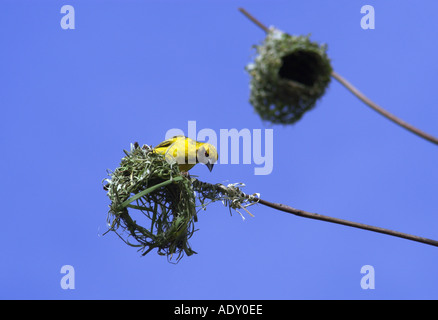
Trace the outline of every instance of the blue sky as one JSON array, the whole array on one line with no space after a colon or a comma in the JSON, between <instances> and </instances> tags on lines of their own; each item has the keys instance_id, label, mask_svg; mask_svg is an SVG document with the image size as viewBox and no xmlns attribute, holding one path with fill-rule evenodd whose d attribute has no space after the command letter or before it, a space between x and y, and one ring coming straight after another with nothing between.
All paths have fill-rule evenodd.
<instances>
[{"instance_id":1,"label":"blue sky","mask_svg":"<svg viewBox=\"0 0 438 320\"><path fill-rule=\"evenodd\" d=\"M255 54L251 46L262 41L265 34L236 10L241 5L267 25L273 25L292 34L312 34L311 40L327 43L334 69L391 113L438 137L438 110L435 97L438 66L434 60L438 47L436 39L438 3L427 0L415 5L410 1L223 1L3 1L0 13L0 103L3 117L0 131L2 182L0 189L2 208L0 298L6 299L438 299L438 248L389 236L289 215L260 205L249 208L256 217L243 221L238 214L232 215L218 202L199 215L198 230L190 242L197 255L185 257L175 266L153 252L144 258L111 233L104 236L109 201L101 185L107 170L116 168L131 142L157 145L171 128L187 129L188 121L196 121L198 130L209 128L219 133L221 129L274 129L273 172L268 175L254 175L255 164L216 165L211 173L201 164L191 171L202 180L217 183L245 182L247 193L259 192L268 201L284 203L300 209L431 238L438 239L438 147L405 131L365 106L334 80L317 106L292 127L265 124L249 105L249 78L243 69ZM62 30L60 9L65 3L75 7L75 30ZM374 5L376 18L374 31L360 28L362 5ZM62 265L75 267L75 290L63 290L60 285ZM375 289L362 290L360 269L367 264L375 269Z\"/></svg>"}]
</instances>

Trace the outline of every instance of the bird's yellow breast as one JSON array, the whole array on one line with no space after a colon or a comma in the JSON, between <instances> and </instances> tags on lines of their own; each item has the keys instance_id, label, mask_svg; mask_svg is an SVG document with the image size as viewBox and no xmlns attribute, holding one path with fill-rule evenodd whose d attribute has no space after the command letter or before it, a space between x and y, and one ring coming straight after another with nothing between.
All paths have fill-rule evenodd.
<instances>
[{"instance_id":1,"label":"bird's yellow breast","mask_svg":"<svg viewBox=\"0 0 438 320\"><path fill-rule=\"evenodd\" d=\"M164 141L155 147L154 151L160 154L163 154L168 161L175 161L179 164L180 171L186 172L190 170L197 163L199 163L198 152L203 153L209 162L213 163L217 161L217 154L216 149L212 145L205 143L198 142L184 136L176 136L172 138ZM211 152L211 159L209 158Z\"/></svg>"}]
</instances>

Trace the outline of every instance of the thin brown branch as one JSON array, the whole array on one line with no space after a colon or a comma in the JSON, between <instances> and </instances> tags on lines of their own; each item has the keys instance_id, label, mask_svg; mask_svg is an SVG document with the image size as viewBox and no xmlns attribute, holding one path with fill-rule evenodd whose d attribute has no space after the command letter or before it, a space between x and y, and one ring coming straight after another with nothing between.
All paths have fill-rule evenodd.
<instances>
[{"instance_id":1,"label":"thin brown branch","mask_svg":"<svg viewBox=\"0 0 438 320\"><path fill-rule=\"evenodd\" d=\"M261 29L267 33L269 31L268 27L267 27L264 25L254 17L250 14L243 8L239 8L238 10L242 13L255 24L261 28Z\"/></svg>"},{"instance_id":2,"label":"thin brown branch","mask_svg":"<svg viewBox=\"0 0 438 320\"><path fill-rule=\"evenodd\" d=\"M263 199L259 199L258 203L265 205L274 209L289 213L301 217L318 220L324 221L328 222L371 231L401 238L426 244L438 247L438 241L426 238L408 234L383 228L373 226L355 222L345 220L308 212L290 207L286 205L276 203L272 203Z\"/></svg>"},{"instance_id":3,"label":"thin brown branch","mask_svg":"<svg viewBox=\"0 0 438 320\"><path fill-rule=\"evenodd\" d=\"M332 77L334 78L339 82L359 99L374 110L395 123L415 134L433 143L438 145L438 138L432 136L411 125L395 116L381 107L379 106L368 98L344 78L334 71L332 71Z\"/></svg>"},{"instance_id":4,"label":"thin brown branch","mask_svg":"<svg viewBox=\"0 0 438 320\"><path fill-rule=\"evenodd\" d=\"M426 133L419 129L398 118L375 103L368 98L344 78L334 71L333 70L331 76L339 82L348 90L352 93L359 99L374 110L383 116L404 128L411 132L428 141L438 145L438 138ZM269 32L268 28L243 8L239 8L240 13L241 12L249 19L264 31Z\"/></svg>"}]
</instances>

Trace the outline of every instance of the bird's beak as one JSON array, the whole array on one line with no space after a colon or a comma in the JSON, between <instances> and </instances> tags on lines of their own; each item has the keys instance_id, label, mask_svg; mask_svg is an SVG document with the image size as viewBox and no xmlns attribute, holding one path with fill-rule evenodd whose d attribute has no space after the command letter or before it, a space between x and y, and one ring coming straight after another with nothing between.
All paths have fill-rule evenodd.
<instances>
[{"instance_id":1,"label":"bird's beak","mask_svg":"<svg viewBox=\"0 0 438 320\"><path fill-rule=\"evenodd\" d=\"M211 173L212 170L214 165L214 164L210 162L210 160L208 160L208 163L207 161L206 165Z\"/></svg>"}]
</instances>

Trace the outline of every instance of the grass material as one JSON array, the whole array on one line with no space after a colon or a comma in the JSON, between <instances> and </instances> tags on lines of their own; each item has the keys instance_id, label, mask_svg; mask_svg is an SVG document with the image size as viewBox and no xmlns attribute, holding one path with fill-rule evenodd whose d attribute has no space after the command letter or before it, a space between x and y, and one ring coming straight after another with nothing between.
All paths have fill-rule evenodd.
<instances>
[{"instance_id":1,"label":"grass material","mask_svg":"<svg viewBox=\"0 0 438 320\"><path fill-rule=\"evenodd\" d=\"M131 151L124 150L126 156L121 161L119 167L109 173L110 178L104 179L104 187L111 202L107 218L109 229L105 234L111 231L115 232L127 245L135 247L145 255L157 248L157 254L167 256L170 262L175 257L177 262L185 255L190 256L196 253L189 244L189 240L196 231L195 226L199 210L205 210L208 204L219 201L243 216L239 209L243 209L250 214L246 208L257 201L258 195L246 195L239 188L245 185L240 183L227 185L206 183L180 172L178 164L160 154L153 152L152 148L146 145L140 146L136 143L131 145Z\"/></svg>"}]
</instances>

